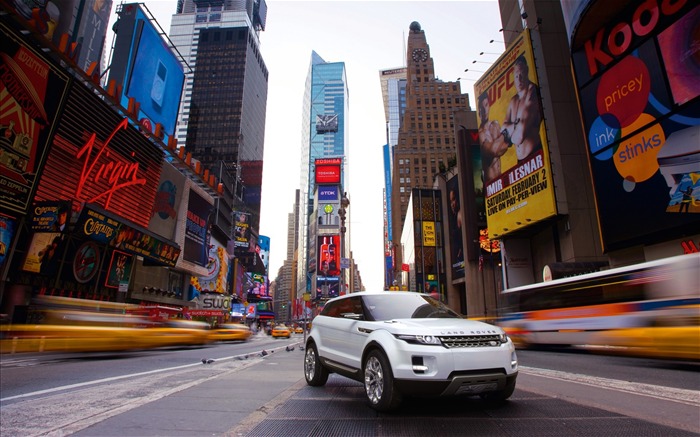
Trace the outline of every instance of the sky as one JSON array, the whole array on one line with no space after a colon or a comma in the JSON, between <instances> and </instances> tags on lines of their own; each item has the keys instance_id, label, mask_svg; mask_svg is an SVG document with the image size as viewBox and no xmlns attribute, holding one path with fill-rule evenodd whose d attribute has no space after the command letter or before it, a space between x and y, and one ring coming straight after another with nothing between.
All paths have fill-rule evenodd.
<instances>
[{"instance_id":1,"label":"sky","mask_svg":"<svg viewBox=\"0 0 700 437\"><path fill-rule=\"evenodd\" d=\"M493 0L429 1L320 1L267 0L268 8L266 30L260 33L261 53L269 73L264 159L260 233L270 238L270 280L274 280L286 257L288 215L293 210L295 191L300 185L302 123L301 112L305 82L309 69L312 51L316 51L326 62L345 62L349 94L348 179L345 186L350 200L348 230L353 256L367 291L383 289L383 170L382 147L386 142L385 120L379 75L380 70L405 66L405 48L410 24L417 20L425 32L437 78L446 81L460 80L462 92L468 93L471 107L475 108L474 83L504 49L498 2ZM165 31L169 33L171 19L176 9L177 0L145 0L145 4ZM106 41L111 42L111 30Z\"/></svg>"}]
</instances>

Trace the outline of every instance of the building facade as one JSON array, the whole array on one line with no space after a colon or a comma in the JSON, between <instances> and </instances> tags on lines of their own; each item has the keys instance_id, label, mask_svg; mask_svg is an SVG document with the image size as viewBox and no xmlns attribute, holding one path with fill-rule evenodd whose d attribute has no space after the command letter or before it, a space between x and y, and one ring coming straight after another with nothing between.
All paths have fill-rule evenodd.
<instances>
[{"instance_id":1,"label":"building facade","mask_svg":"<svg viewBox=\"0 0 700 437\"><path fill-rule=\"evenodd\" d=\"M313 51L306 81L302 111L302 137L301 142L300 185L297 278L297 293L316 293L318 234L319 227L316 222L317 208L317 161L326 159L333 160L325 163L331 166L339 165L339 179L323 183L336 185L334 204L339 205L342 193L349 188L348 170L349 152L349 121L348 116L349 98L345 66L344 62L327 62ZM340 222L335 225L335 235L339 234ZM344 248L349 253L349 245L345 243ZM346 241L349 241L349 233L345 233ZM334 210L336 218L338 208Z\"/></svg>"},{"instance_id":2,"label":"building facade","mask_svg":"<svg viewBox=\"0 0 700 437\"><path fill-rule=\"evenodd\" d=\"M461 86L459 82L444 82L435 78L434 64L431 57L425 34L418 22L412 22L410 28L407 43L407 68L406 107L393 155L392 194L392 233L394 237L393 247L395 256L394 266L394 277L398 280L403 267L402 252L405 250L397 240L402 234L412 190L414 188L432 188L434 176L456 159L453 111L469 109L468 95L461 93Z\"/></svg>"}]
</instances>

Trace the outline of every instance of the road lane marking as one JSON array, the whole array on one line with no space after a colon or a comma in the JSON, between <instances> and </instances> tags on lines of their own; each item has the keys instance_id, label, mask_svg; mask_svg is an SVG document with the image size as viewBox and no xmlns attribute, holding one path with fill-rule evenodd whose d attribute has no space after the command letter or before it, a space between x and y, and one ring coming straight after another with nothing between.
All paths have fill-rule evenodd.
<instances>
[{"instance_id":1,"label":"road lane marking","mask_svg":"<svg viewBox=\"0 0 700 437\"><path fill-rule=\"evenodd\" d=\"M700 393L699 391L626 381L597 377L587 375L544 369L523 366L519 366L519 371L531 375L578 383L595 387L599 387L640 395L663 399L694 406L700 406Z\"/></svg>"}]
</instances>

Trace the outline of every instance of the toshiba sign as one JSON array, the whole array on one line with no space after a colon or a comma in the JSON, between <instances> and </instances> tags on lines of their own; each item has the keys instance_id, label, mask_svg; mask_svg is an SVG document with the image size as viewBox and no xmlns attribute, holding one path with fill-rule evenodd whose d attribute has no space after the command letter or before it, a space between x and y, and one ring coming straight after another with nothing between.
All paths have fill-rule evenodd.
<instances>
[{"instance_id":1,"label":"toshiba sign","mask_svg":"<svg viewBox=\"0 0 700 437\"><path fill-rule=\"evenodd\" d=\"M315 184L340 184L340 165L316 165L315 180Z\"/></svg>"}]
</instances>

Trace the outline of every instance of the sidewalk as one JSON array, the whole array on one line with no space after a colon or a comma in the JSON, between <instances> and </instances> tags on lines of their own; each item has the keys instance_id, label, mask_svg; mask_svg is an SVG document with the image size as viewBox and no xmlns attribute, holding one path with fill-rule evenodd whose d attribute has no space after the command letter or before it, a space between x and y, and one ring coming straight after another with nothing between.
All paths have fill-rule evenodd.
<instances>
[{"instance_id":1,"label":"sidewalk","mask_svg":"<svg viewBox=\"0 0 700 437\"><path fill-rule=\"evenodd\" d=\"M220 436L235 437L243 435L265 417L270 410L282 403L301 387L304 382L302 365L304 354L297 343L292 351L286 351L285 347L269 350L267 356L253 359L243 367L125 412L88 427L71 435L84 437L91 436L136 436L140 437L153 436Z\"/></svg>"}]
</instances>

